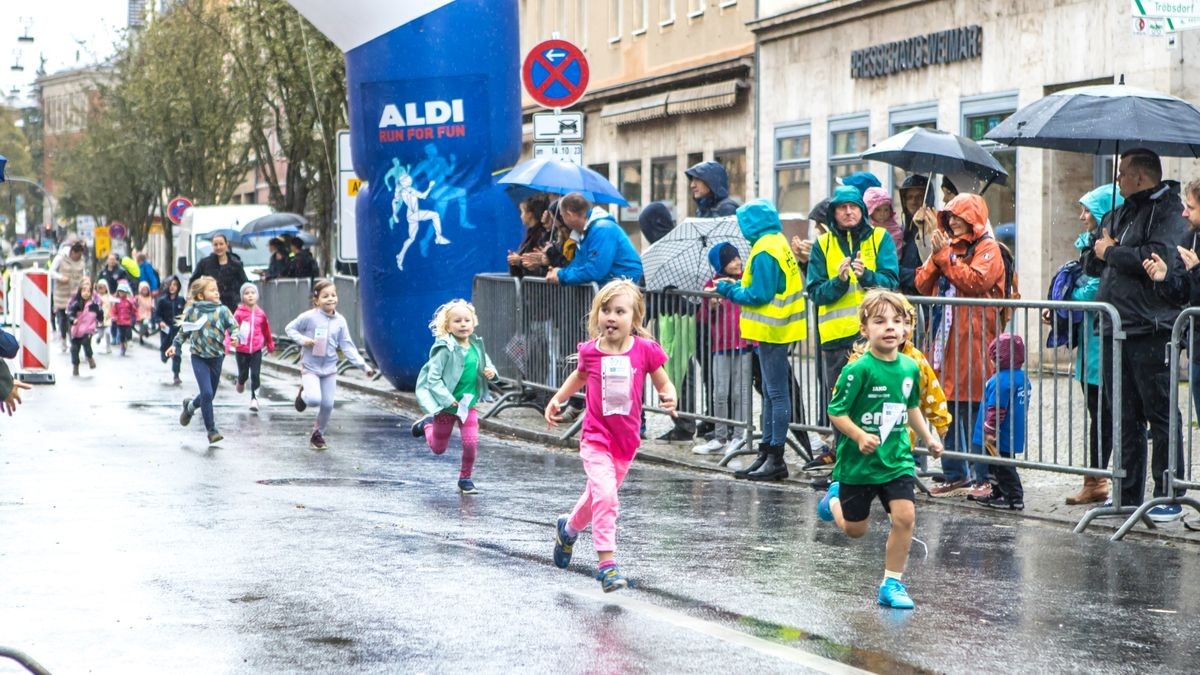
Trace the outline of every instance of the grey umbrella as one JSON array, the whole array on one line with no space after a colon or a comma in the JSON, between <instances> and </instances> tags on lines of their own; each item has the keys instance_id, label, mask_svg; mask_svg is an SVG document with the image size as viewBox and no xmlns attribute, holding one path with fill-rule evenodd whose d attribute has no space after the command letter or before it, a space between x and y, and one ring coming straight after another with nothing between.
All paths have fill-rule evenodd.
<instances>
[{"instance_id":1,"label":"grey umbrella","mask_svg":"<svg viewBox=\"0 0 1200 675\"><path fill-rule=\"evenodd\" d=\"M1014 146L1024 146L1102 155L1117 155L1128 149L1145 148L1163 156L1200 157L1200 108L1186 101L1163 93L1118 84L1074 88L1051 94L1017 111L986 134L987 139Z\"/></svg>"},{"instance_id":2,"label":"grey umbrella","mask_svg":"<svg viewBox=\"0 0 1200 675\"><path fill-rule=\"evenodd\" d=\"M273 213L251 220L242 227L241 232L245 234L250 234L263 231L281 229L289 227L302 228L308 223L307 219L302 215L291 213L282 212L280 213Z\"/></svg>"},{"instance_id":3,"label":"grey umbrella","mask_svg":"<svg viewBox=\"0 0 1200 675\"><path fill-rule=\"evenodd\" d=\"M930 174L968 174L988 183L1006 184L1007 172L991 154L971 139L939 130L914 127L881 141L862 154L863 159L873 160L892 165L913 173Z\"/></svg>"}]
</instances>

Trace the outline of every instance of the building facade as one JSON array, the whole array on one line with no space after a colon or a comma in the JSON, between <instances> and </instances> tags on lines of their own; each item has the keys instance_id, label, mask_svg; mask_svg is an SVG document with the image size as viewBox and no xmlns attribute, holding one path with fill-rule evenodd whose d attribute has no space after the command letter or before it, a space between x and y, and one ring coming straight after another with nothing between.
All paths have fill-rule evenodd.
<instances>
[{"instance_id":1,"label":"building facade","mask_svg":"<svg viewBox=\"0 0 1200 675\"><path fill-rule=\"evenodd\" d=\"M556 36L580 46L588 60L591 75L586 96L572 108L585 112L584 163L609 178L631 205L616 210L622 224L637 246L643 246L636 218L642 207L652 201L665 201L680 218L695 212L683 171L690 165L710 159L724 163L730 176L731 194L740 201L753 193L756 169L751 157L755 146L754 83L754 36L746 27L754 17L754 1L739 0L522 0L521 7L522 54L540 41ZM544 110L527 97L523 106L526 125L524 157L532 156L532 113Z\"/></svg>"},{"instance_id":2,"label":"building facade","mask_svg":"<svg viewBox=\"0 0 1200 675\"><path fill-rule=\"evenodd\" d=\"M991 185L984 193L994 228L1013 225L1017 264L1025 297L1041 297L1056 267L1077 255L1071 245L1080 230L1078 198L1097 184L1112 180L1112 157L999 146L982 139L984 134L1014 111L1049 94L1071 87L1117 82L1122 76L1128 85L1169 93L1193 101L1200 99L1194 75L1184 66L1183 54L1200 49L1200 35L1182 32L1171 48L1166 39L1133 34L1129 3L1076 0L1037 2L1002 0L759 0L759 16L749 24L758 43L759 140L757 148L758 195L774 199L783 211L804 212L831 191L838 176L868 169L893 188L903 176L892 167L858 158L870 145L912 126L928 126L980 140L1010 173L1008 185ZM1165 177L1187 181L1196 174L1193 162L1164 158Z\"/></svg>"},{"instance_id":3,"label":"building facade","mask_svg":"<svg viewBox=\"0 0 1200 675\"><path fill-rule=\"evenodd\" d=\"M39 97L39 105L43 122L43 150L41 174L43 184L47 191L56 197L60 195L55 163L59 151L77 139L86 126L88 114L99 104L98 84L107 78L107 72L97 66L64 71L39 77L35 84ZM53 212L52 206L47 201L44 205L44 213Z\"/></svg>"}]
</instances>

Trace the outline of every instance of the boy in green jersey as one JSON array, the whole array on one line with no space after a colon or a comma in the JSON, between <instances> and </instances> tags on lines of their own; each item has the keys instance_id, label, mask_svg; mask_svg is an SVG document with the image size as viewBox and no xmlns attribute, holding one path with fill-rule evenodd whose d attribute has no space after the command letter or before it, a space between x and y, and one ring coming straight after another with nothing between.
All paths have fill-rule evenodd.
<instances>
[{"instance_id":1,"label":"boy in green jersey","mask_svg":"<svg viewBox=\"0 0 1200 675\"><path fill-rule=\"evenodd\" d=\"M915 521L913 460L910 436L905 427L911 427L927 445L933 458L940 457L944 446L930 431L920 410L920 369L914 360L898 351L904 340L905 310L902 297L892 291L874 290L868 293L859 307L860 331L868 343L868 352L842 370L827 410L831 422L840 433L832 485L816 509L821 520L834 521L849 537L858 538L867 533L871 501L877 496L893 521L886 548L885 577L877 595L879 604L899 609L912 609L914 605L901 579L909 553Z\"/></svg>"}]
</instances>

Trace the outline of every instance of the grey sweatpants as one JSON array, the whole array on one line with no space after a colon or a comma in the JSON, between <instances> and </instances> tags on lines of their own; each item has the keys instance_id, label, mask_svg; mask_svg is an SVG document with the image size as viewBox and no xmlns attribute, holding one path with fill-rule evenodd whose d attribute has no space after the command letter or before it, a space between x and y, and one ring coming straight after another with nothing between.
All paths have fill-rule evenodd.
<instances>
[{"instance_id":1,"label":"grey sweatpants","mask_svg":"<svg viewBox=\"0 0 1200 675\"><path fill-rule=\"evenodd\" d=\"M714 391L714 416L718 418L737 419L744 415L744 405L750 400L752 380L751 370L752 358L750 352L742 353L727 352L713 355L712 362ZM735 428L728 424L716 424L713 437L718 441L725 442L732 440Z\"/></svg>"},{"instance_id":2,"label":"grey sweatpants","mask_svg":"<svg viewBox=\"0 0 1200 675\"><path fill-rule=\"evenodd\" d=\"M316 428L324 435L334 407L337 386L336 373L325 375L317 375L308 371L303 371L301 376L303 389L302 397L307 406L320 406L316 422Z\"/></svg>"}]
</instances>

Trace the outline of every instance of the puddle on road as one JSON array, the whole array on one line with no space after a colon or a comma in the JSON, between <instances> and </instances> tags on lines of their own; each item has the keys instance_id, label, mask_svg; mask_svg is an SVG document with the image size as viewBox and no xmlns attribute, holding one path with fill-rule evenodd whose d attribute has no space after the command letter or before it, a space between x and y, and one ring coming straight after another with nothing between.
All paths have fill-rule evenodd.
<instances>
[{"instance_id":1,"label":"puddle on road","mask_svg":"<svg viewBox=\"0 0 1200 675\"><path fill-rule=\"evenodd\" d=\"M259 484L273 486L299 486L322 487L397 487L405 485L405 481L380 479L330 478L281 478L277 479L266 479L255 481Z\"/></svg>"}]
</instances>

